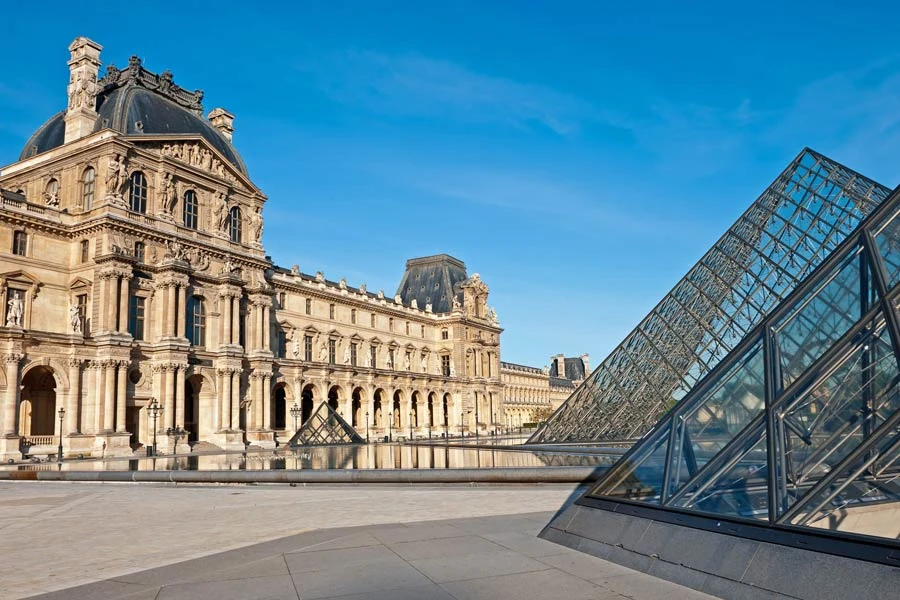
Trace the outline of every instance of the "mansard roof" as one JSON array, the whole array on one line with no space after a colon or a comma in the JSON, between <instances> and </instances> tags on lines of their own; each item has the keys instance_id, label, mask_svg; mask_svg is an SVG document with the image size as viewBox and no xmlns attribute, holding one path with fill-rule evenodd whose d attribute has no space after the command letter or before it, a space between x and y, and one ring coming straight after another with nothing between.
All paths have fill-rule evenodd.
<instances>
[{"instance_id":1,"label":"mansard roof","mask_svg":"<svg viewBox=\"0 0 900 600\"><path fill-rule=\"evenodd\" d=\"M112 65L108 65L106 75L97 82L100 89L96 99L96 108L98 115L94 128L95 133L108 128L130 136L151 135L195 135L203 137L243 174L247 175L246 167L234 146L210 123L202 117L202 90L190 92L174 84L171 73L166 71L158 75L144 69L139 58L131 57L128 69L120 70ZM53 116L30 137L19 156L19 161L64 145L65 119L65 110Z\"/></svg>"},{"instance_id":2,"label":"mansard roof","mask_svg":"<svg viewBox=\"0 0 900 600\"><path fill-rule=\"evenodd\" d=\"M401 296L404 305L410 305L413 299L422 310L427 304L431 304L433 313L448 313L452 311L454 295L462 303L463 299L457 286L468 279L465 263L447 254L441 254L407 260L405 273L396 293Z\"/></svg>"}]
</instances>

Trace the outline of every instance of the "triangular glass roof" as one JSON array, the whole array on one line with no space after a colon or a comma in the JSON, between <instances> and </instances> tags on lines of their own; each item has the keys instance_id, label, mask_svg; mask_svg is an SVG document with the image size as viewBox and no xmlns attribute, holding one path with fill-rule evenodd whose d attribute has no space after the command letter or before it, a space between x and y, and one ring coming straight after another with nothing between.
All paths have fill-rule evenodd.
<instances>
[{"instance_id":1,"label":"triangular glass roof","mask_svg":"<svg viewBox=\"0 0 900 600\"><path fill-rule=\"evenodd\" d=\"M579 501L612 500L753 522L790 529L798 527L900 540L900 188L754 329Z\"/></svg>"},{"instance_id":2,"label":"triangular glass roof","mask_svg":"<svg viewBox=\"0 0 900 600\"><path fill-rule=\"evenodd\" d=\"M804 149L701 259L528 441L532 443L559 442L582 442L639 438L703 378L809 274L888 196L891 190L809 149ZM810 334L807 322L796 320L787 335L800 345ZM798 355L784 368L789 375L804 366L809 357ZM894 271L900 270L900 264L893 264ZM823 299L820 311L828 305ZM843 293L836 287L832 294Z\"/></svg>"},{"instance_id":3,"label":"triangular glass roof","mask_svg":"<svg viewBox=\"0 0 900 600\"><path fill-rule=\"evenodd\" d=\"M341 417L334 408L325 401L323 401L289 441L290 446L304 445L304 446L364 443L363 438L356 432L354 428Z\"/></svg>"}]
</instances>

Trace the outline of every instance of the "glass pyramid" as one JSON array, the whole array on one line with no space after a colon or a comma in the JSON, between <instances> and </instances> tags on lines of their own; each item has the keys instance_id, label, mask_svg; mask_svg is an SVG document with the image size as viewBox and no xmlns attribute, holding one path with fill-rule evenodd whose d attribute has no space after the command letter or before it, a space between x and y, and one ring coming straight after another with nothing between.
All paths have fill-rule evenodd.
<instances>
[{"instance_id":1,"label":"glass pyramid","mask_svg":"<svg viewBox=\"0 0 900 600\"><path fill-rule=\"evenodd\" d=\"M826 530L900 540L900 188L755 327L578 502L593 499L622 501L720 518L747 520L781 528Z\"/></svg>"},{"instance_id":2,"label":"glass pyramid","mask_svg":"<svg viewBox=\"0 0 900 600\"><path fill-rule=\"evenodd\" d=\"M809 274L891 193L889 189L809 149L805 148L700 260L528 441L532 443L559 442L587 442L639 438L703 378ZM799 344L809 335L807 317L794 321L786 335L794 337ZM783 366L788 377L803 367L809 356L795 356L792 363ZM753 411L747 408L746 419Z\"/></svg>"},{"instance_id":3,"label":"glass pyramid","mask_svg":"<svg viewBox=\"0 0 900 600\"><path fill-rule=\"evenodd\" d=\"M323 401L289 441L289 446L296 446L300 445L307 446L364 443L363 439L350 424L345 421L327 402Z\"/></svg>"}]
</instances>

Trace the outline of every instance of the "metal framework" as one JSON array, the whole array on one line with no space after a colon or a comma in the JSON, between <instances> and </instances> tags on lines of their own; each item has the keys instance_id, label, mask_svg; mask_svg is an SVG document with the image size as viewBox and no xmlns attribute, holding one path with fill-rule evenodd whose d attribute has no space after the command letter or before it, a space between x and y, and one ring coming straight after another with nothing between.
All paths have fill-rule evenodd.
<instances>
[{"instance_id":1,"label":"metal framework","mask_svg":"<svg viewBox=\"0 0 900 600\"><path fill-rule=\"evenodd\" d=\"M290 440L288 445L293 446L301 445L306 446L345 444L365 443L363 439L350 424L345 421L328 402L322 401L307 421L301 426Z\"/></svg>"},{"instance_id":2,"label":"metal framework","mask_svg":"<svg viewBox=\"0 0 900 600\"><path fill-rule=\"evenodd\" d=\"M900 272L900 187L765 319L595 485L585 498L632 502L791 529L800 527L900 540Z\"/></svg>"},{"instance_id":3,"label":"metal framework","mask_svg":"<svg viewBox=\"0 0 900 600\"><path fill-rule=\"evenodd\" d=\"M531 438L528 443L579 442L639 438L706 375L810 273L891 193L889 189L809 149L805 148L700 260Z\"/></svg>"}]
</instances>

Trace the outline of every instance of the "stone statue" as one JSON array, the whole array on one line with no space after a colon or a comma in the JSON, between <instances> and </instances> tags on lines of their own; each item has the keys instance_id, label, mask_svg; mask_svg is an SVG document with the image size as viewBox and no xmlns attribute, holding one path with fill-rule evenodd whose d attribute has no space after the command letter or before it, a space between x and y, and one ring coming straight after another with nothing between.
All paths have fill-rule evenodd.
<instances>
[{"instance_id":1,"label":"stone statue","mask_svg":"<svg viewBox=\"0 0 900 600\"><path fill-rule=\"evenodd\" d=\"M59 207L59 195L57 189L54 189L50 192L45 193L45 202L47 206L54 207Z\"/></svg>"},{"instance_id":2,"label":"stone statue","mask_svg":"<svg viewBox=\"0 0 900 600\"><path fill-rule=\"evenodd\" d=\"M342 291L347 289L347 283L346 278L341 278L339 282L339 287Z\"/></svg>"},{"instance_id":3,"label":"stone statue","mask_svg":"<svg viewBox=\"0 0 900 600\"><path fill-rule=\"evenodd\" d=\"M317 271L315 276L315 280L318 282L323 282L325 281L325 277L324 272L321 271Z\"/></svg>"},{"instance_id":4,"label":"stone statue","mask_svg":"<svg viewBox=\"0 0 900 600\"><path fill-rule=\"evenodd\" d=\"M489 310L488 314L488 318L492 323L496 324L499 322L497 314L493 307L492 306Z\"/></svg>"},{"instance_id":5,"label":"stone statue","mask_svg":"<svg viewBox=\"0 0 900 600\"><path fill-rule=\"evenodd\" d=\"M230 258L226 258L225 262L223 264L220 274L227 275L234 274L238 267L232 262Z\"/></svg>"},{"instance_id":6,"label":"stone statue","mask_svg":"<svg viewBox=\"0 0 900 600\"><path fill-rule=\"evenodd\" d=\"M409 354L407 353L405 357L405 363L404 361L405 370L408 371L411 369L410 358Z\"/></svg>"},{"instance_id":7,"label":"stone statue","mask_svg":"<svg viewBox=\"0 0 900 600\"><path fill-rule=\"evenodd\" d=\"M82 333L81 314L78 305L71 305L69 311L70 324L72 329L72 332L78 334Z\"/></svg>"},{"instance_id":8,"label":"stone statue","mask_svg":"<svg viewBox=\"0 0 900 600\"><path fill-rule=\"evenodd\" d=\"M262 208L258 208L256 211L251 213L250 218L254 241L260 244L263 228L263 219L261 213Z\"/></svg>"},{"instance_id":9,"label":"stone statue","mask_svg":"<svg viewBox=\"0 0 900 600\"><path fill-rule=\"evenodd\" d=\"M213 207L212 216L213 214L213 226L215 231L220 232L224 230L227 217L227 198L225 194L221 192L217 192Z\"/></svg>"},{"instance_id":10,"label":"stone statue","mask_svg":"<svg viewBox=\"0 0 900 600\"><path fill-rule=\"evenodd\" d=\"M418 309L418 305L417 300L416 298L413 298L410 303L410 307L413 309Z\"/></svg>"},{"instance_id":11,"label":"stone statue","mask_svg":"<svg viewBox=\"0 0 900 600\"><path fill-rule=\"evenodd\" d=\"M167 244L168 251L164 257L165 258L181 261L187 260L187 250L184 245L179 242L169 240Z\"/></svg>"},{"instance_id":12,"label":"stone statue","mask_svg":"<svg viewBox=\"0 0 900 600\"><path fill-rule=\"evenodd\" d=\"M367 294L366 282L365 284L364 282L359 285L359 293L364 295Z\"/></svg>"},{"instance_id":13,"label":"stone statue","mask_svg":"<svg viewBox=\"0 0 900 600\"><path fill-rule=\"evenodd\" d=\"M14 291L8 301L8 306L6 322L6 327L21 327L24 306L18 291Z\"/></svg>"},{"instance_id":14,"label":"stone statue","mask_svg":"<svg viewBox=\"0 0 900 600\"><path fill-rule=\"evenodd\" d=\"M319 348L319 362L328 362L328 347L326 343L322 342Z\"/></svg>"},{"instance_id":15,"label":"stone statue","mask_svg":"<svg viewBox=\"0 0 900 600\"><path fill-rule=\"evenodd\" d=\"M392 370L393 370L394 366L392 353L388 350L386 365L387 363L387 369Z\"/></svg>"},{"instance_id":16,"label":"stone statue","mask_svg":"<svg viewBox=\"0 0 900 600\"><path fill-rule=\"evenodd\" d=\"M367 349L363 344L360 351L364 353L364 364L366 368L373 368L371 352L367 351Z\"/></svg>"},{"instance_id":17,"label":"stone statue","mask_svg":"<svg viewBox=\"0 0 900 600\"><path fill-rule=\"evenodd\" d=\"M293 333L291 343L291 353L295 358L299 357L301 350L301 346L299 336Z\"/></svg>"},{"instance_id":18,"label":"stone statue","mask_svg":"<svg viewBox=\"0 0 900 600\"><path fill-rule=\"evenodd\" d=\"M400 294L396 294L394 298L394 302L397 304L401 304L402 306L402 298Z\"/></svg>"},{"instance_id":19,"label":"stone statue","mask_svg":"<svg viewBox=\"0 0 900 600\"><path fill-rule=\"evenodd\" d=\"M423 355L421 361L421 365L422 371L423 373L427 373L427 365L428 359L427 355Z\"/></svg>"},{"instance_id":20,"label":"stone statue","mask_svg":"<svg viewBox=\"0 0 900 600\"><path fill-rule=\"evenodd\" d=\"M345 365L351 365L351 344L348 342L345 347L343 357L343 361Z\"/></svg>"},{"instance_id":21,"label":"stone statue","mask_svg":"<svg viewBox=\"0 0 900 600\"><path fill-rule=\"evenodd\" d=\"M384 298L384 292L383 290L379 290L377 294L377 298L380 300L383 300Z\"/></svg>"},{"instance_id":22,"label":"stone statue","mask_svg":"<svg viewBox=\"0 0 900 600\"><path fill-rule=\"evenodd\" d=\"M461 304L459 300L455 294L452 298L452 307L453 311L456 311L461 310Z\"/></svg>"},{"instance_id":23,"label":"stone statue","mask_svg":"<svg viewBox=\"0 0 900 600\"><path fill-rule=\"evenodd\" d=\"M449 376L454 377L456 376L456 372L453 360L451 357L449 371Z\"/></svg>"},{"instance_id":24,"label":"stone statue","mask_svg":"<svg viewBox=\"0 0 900 600\"><path fill-rule=\"evenodd\" d=\"M107 195L121 199L123 190L127 180L127 174L124 157L117 154L110 158L106 180L106 185Z\"/></svg>"},{"instance_id":25,"label":"stone statue","mask_svg":"<svg viewBox=\"0 0 900 600\"><path fill-rule=\"evenodd\" d=\"M162 205L166 213L173 216L178 198L176 185L171 174L166 173L161 193L163 200Z\"/></svg>"}]
</instances>

